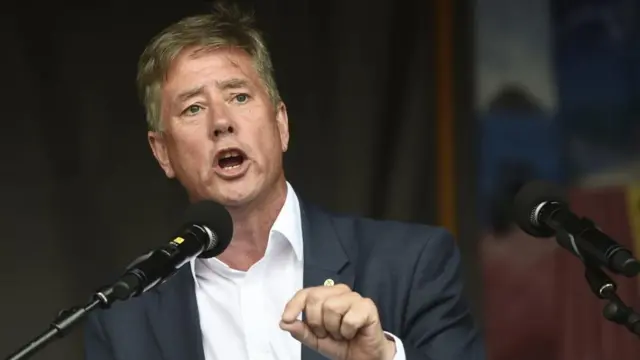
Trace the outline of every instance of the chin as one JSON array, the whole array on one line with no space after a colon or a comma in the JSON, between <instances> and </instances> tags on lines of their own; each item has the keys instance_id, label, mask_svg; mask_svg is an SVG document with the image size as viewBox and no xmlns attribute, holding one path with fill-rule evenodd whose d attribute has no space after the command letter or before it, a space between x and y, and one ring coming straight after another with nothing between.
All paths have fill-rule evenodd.
<instances>
[{"instance_id":1,"label":"chin","mask_svg":"<svg viewBox=\"0 0 640 360\"><path fill-rule=\"evenodd\" d=\"M245 184L226 184L226 186L220 186L213 192L216 196L213 196L218 202L224 206L233 207L239 207L250 203L259 196L259 187L255 186L249 186Z\"/></svg>"},{"instance_id":2,"label":"chin","mask_svg":"<svg viewBox=\"0 0 640 360\"><path fill-rule=\"evenodd\" d=\"M232 208L236 207L240 207L250 203L254 199L250 197L242 197L236 196L232 197L228 196L222 196L218 202L222 205L226 207L230 207Z\"/></svg>"},{"instance_id":3,"label":"chin","mask_svg":"<svg viewBox=\"0 0 640 360\"><path fill-rule=\"evenodd\" d=\"M217 179L201 190L200 194L206 198L216 202L226 207L236 208L248 205L263 197L271 191L274 191L272 183L268 178L260 176L249 176L252 174L247 174L244 176L236 179L230 180Z\"/></svg>"}]
</instances>

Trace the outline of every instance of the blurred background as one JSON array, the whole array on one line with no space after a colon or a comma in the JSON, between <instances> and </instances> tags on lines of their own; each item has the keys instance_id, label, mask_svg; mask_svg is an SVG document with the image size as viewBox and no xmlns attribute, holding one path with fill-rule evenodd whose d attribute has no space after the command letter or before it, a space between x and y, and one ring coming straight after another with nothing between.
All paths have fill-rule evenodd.
<instances>
[{"instance_id":1,"label":"blurred background","mask_svg":"<svg viewBox=\"0 0 640 360\"><path fill-rule=\"evenodd\" d=\"M522 183L535 178L553 181L566 186L575 212L593 218L607 234L640 253L640 0L431 0L396 2L389 0L241 1L254 8L272 53L278 84L289 111L292 141L286 160L287 177L302 198L331 210L374 217L443 225L456 234L462 252L469 298L486 336L490 360L582 360L639 359L640 343L625 328L606 322L601 315L604 304L589 291L580 262L549 239L534 239L522 233L512 222L511 199ZM59 310L79 303L136 257L166 239L187 203L179 185L165 179L148 148L143 111L135 94L136 61L149 39L164 27L186 15L209 11L211 1L109 1L97 2L22 2L0 12L3 82L0 99L2 130L0 134L0 230L5 234L0 253L0 354L8 354L42 331ZM41 352L35 359L82 359L81 329ZM630 306L640 307L639 280L615 278L621 295Z\"/></svg>"}]
</instances>

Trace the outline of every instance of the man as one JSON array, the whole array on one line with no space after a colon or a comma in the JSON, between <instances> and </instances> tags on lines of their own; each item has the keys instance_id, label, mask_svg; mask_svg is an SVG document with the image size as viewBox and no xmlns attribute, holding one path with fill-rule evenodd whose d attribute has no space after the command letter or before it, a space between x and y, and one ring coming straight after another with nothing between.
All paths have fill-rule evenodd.
<instances>
[{"instance_id":1,"label":"man","mask_svg":"<svg viewBox=\"0 0 640 360\"><path fill-rule=\"evenodd\" d=\"M484 359L484 349L462 294L458 252L450 235L438 228L332 215L300 201L284 176L282 160L289 138L287 111L276 87L270 57L259 33L253 28L251 18L235 9L218 6L214 14L186 18L166 29L151 42L140 58L138 79L150 130L147 137L154 155L167 176L179 180L192 202L208 198L224 205L232 216L234 227L233 239L224 253L213 259L198 259L182 269L166 283L140 297L118 304L91 317L86 330L86 359L91 360L124 360L163 359L167 360L322 359L348 360L455 359Z\"/></svg>"}]
</instances>

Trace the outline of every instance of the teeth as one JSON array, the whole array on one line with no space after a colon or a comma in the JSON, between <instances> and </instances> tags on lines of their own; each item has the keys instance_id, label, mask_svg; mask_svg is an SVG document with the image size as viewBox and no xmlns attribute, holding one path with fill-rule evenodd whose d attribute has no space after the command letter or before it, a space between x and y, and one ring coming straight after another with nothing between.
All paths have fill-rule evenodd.
<instances>
[{"instance_id":1,"label":"teeth","mask_svg":"<svg viewBox=\"0 0 640 360\"><path fill-rule=\"evenodd\" d=\"M240 155L239 151L235 150L229 150L231 151L226 151L221 158L224 159L236 156L240 156Z\"/></svg>"}]
</instances>

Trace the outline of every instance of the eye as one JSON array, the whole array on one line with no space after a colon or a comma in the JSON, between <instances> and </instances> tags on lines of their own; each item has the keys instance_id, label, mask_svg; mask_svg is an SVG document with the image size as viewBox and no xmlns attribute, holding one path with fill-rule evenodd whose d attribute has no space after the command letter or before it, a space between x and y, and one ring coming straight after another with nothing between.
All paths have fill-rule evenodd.
<instances>
[{"instance_id":1,"label":"eye","mask_svg":"<svg viewBox=\"0 0 640 360\"><path fill-rule=\"evenodd\" d=\"M195 105L191 105L185 109L184 114L187 115L194 115L198 113L202 110L202 107L199 105L193 104Z\"/></svg>"},{"instance_id":2,"label":"eye","mask_svg":"<svg viewBox=\"0 0 640 360\"><path fill-rule=\"evenodd\" d=\"M234 98L235 101L242 104L247 102L250 98L248 94L241 93L243 94L237 94Z\"/></svg>"}]
</instances>

